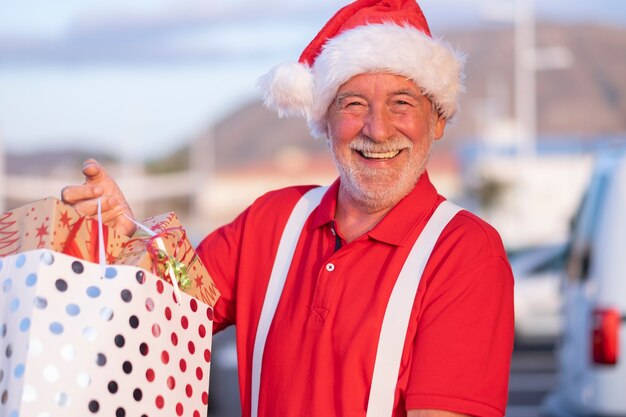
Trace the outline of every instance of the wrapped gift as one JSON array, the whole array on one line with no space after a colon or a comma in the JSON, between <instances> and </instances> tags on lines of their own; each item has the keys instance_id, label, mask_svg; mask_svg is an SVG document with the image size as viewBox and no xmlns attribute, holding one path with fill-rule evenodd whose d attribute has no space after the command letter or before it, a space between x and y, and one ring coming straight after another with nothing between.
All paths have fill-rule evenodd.
<instances>
[{"instance_id":1,"label":"wrapped gift","mask_svg":"<svg viewBox=\"0 0 626 417\"><path fill-rule=\"evenodd\" d=\"M140 228L125 244L115 263L137 266L148 270L170 282L172 274L176 277L178 286L185 292L195 297L210 306L214 306L220 294L208 272L202 263L188 239L185 231L175 213L170 212L165 214L154 216L144 220L140 223L153 233L148 233Z\"/></svg>"},{"instance_id":2,"label":"wrapped gift","mask_svg":"<svg viewBox=\"0 0 626 417\"><path fill-rule=\"evenodd\" d=\"M68 236L72 231L75 224L80 218L79 214L71 207L64 204L56 198L50 197L26 205L0 215L0 256L5 256L28 250L40 248L47 248L61 252Z\"/></svg>"},{"instance_id":3,"label":"wrapped gift","mask_svg":"<svg viewBox=\"0 0 626 417\"><path fill-rule=\"evenodd\" d=\"M66 239L62 252L81 259L92 262L99 262L98 235L98 220L85 217L81 217L76 222ZM106 258L105 263L110 264L114 263L115 258L120 254L124 245L130 239L115 229L104 225L102 226L105 254Z\"/></svg>"},{"instance_id":4,"label":"wrapped gift","mask_svg":"<svg viewBox=\"0 0 626 417\"><path fill-rule=\"evenodd\" d=\"M0 345L2 356L0 371L0 417L134 416L176 416L205 417L207 413L213 311L211 307L186 294L175 297L173 287L147 271L132 266L120 265L104 266L45 249L39 249L0 258L0 314L2 318Z\"/></svg>"}]
</instances>

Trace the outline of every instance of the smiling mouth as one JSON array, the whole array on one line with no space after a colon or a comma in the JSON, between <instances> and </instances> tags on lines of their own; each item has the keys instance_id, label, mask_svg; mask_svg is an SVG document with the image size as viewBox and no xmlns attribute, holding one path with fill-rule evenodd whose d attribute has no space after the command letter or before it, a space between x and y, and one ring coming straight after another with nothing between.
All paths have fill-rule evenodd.
<instances>
[{"instance_id":1,"label":"smiling mouth","mask_svg":"<svg viewBox=\"0 0 626 417\"><path fill-rule=\"evenodd\" d=\"M384 152L375 152L369 151L361 150L357 151L361 156L367 159L376 160L383 160L395 158L399 154L403 151L401 150L395 150Z\"/></svg>"}]
</instances>

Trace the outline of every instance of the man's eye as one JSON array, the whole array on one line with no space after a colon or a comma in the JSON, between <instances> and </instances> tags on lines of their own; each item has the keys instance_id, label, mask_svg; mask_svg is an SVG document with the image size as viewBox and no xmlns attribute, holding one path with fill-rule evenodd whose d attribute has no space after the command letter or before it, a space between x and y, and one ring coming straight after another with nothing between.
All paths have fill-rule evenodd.
<instances>
[{"instance_id":1,"label":"man's eye","mask_svg":"<svg viewBox=\"0 0 626 417\"><path fill-rule=\"evenodd\" d=\"M348 102L346 106L347 107L356 106L360 106L364 105L360 102L355 101L351 102Z\"/></svg>"}]
</instances>

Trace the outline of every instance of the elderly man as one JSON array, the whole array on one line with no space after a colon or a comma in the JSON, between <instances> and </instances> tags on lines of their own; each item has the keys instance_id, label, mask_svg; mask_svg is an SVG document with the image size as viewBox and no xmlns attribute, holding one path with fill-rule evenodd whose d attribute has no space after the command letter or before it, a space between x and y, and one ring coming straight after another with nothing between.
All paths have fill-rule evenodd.
<instances>
[{"instance_id":1,"label":"elderly man","mask_svg":"<svg viewBox=\"0 0 626 417\"><path fill-rule=\"evenodd\" d=\"M306 116L313 135L326 137L341 176L330 188L299 186L271 192L259 198L231 223L211 233L200 244L197 251L223 295L215 306L214 331L236 324L241 397L243 416L442 416L455 415L502 416L506 409L508 374L513 341L512 276L498 233L482 220L446 201L432 186L425 168L432 143L442 137L446 123L456 112L462 77L462 60L447 44L432 38L424 16L414 0L359 0L339 10L304 51L298 63L279 65L261 80L266 103L281 114ZM62 198L87 215L95 212L94 198L104 196L105 221L130 234L135 227L122 214L132 213L116 184L96 161L88 160L84 165L85 185L65 187Z\"/></svg>"}]
</instances>

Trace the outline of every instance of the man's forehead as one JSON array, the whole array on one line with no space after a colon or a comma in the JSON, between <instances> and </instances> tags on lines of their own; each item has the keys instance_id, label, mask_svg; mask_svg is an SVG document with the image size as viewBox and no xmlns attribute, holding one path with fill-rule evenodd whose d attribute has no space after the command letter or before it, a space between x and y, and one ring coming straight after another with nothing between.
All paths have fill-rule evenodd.
<instances>
[{"instance_id":1,"label":"man's forehead","mask_svg":"<svg viewBox=\"0 0 626 417\"><path fill-rule=\"evenodd\" d=\"M377 72L373 73L368 73L358 74L348 79L347 81L340 85L335 96L336 99L350 95L359 95L364 92L370 91L381 90L387 95L402 94L406 94L418 97L424 95L423 90L412 80L406 76L387 72Z\"/></svg>"}]
</instances>

